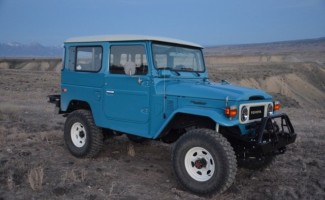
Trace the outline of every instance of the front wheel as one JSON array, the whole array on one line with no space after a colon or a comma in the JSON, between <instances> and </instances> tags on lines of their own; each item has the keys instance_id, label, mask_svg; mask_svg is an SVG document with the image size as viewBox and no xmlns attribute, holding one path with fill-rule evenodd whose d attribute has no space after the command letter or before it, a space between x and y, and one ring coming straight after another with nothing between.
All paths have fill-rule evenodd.
<instances>
[{"instance_id":1,"label":"front wheel","mask_svg":"<svg viewBox=\"0 0 325 200\"><path fill-rule=\"evenodd\" d=\"M234 181L237 169L235 153L234 153L233 149L227 140L221 135L212 130L206 129L194 129L180 137L174 147L172 157L173 169L180 183L187 189L198 194L210 194L225 191Z\"/></svg>"},{"instance_id":2,"label":"front wheel","mask_svg":"<svg viewBox=\"0 0 325 200\"><path fill-rule=\"evenodd\" d=\"M103 137L102 130L95 125L91 112L87 110L77 110L68 115L65 123L64 132L64 137L65 143L67 147L71 154L77 157L94 157L99 153L103 146Z\"/></svg>"}]
</instances>

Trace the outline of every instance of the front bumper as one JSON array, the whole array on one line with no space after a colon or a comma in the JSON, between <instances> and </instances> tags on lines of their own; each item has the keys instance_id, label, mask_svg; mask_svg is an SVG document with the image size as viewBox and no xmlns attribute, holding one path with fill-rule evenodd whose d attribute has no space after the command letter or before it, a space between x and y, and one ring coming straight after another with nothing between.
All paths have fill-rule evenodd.
<instances>
[{"instance_id":1,"label":"front bumper","mask_svg":"<svg viewBox=\"0 0 325 200\"><path fill-rule=\"evenodd\" d=\"M287 145L295 142L297 136L289 118L286 114L282 113L280 114L276 114L269 116L263 118L259 127L257 131L256 139L254 143L256 144L256 151L263 154L267 154L271 153L275 154L280 153L284 153L285 149ZM281 121L278 126L275 122L275 120Z\"/></svg>"}]
</instances>

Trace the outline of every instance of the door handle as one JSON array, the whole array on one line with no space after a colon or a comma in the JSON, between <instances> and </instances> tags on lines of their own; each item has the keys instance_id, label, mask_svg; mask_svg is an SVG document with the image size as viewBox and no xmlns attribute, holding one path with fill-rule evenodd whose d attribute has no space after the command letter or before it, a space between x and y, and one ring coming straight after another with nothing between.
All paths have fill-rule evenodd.
<instances>
[{"instance_id":1,"label":"door handle","mask_svg":"<svg viewBox=\"0 0 325 200\"><path fill-rule=\"evenodd\" d=\"M139 76L137 83L138 81L139 86L140 85L144 82L143 81Z\"/></svg>"},{"instance_id":2,"label":"door handle","mask_svg":"<svg viewBox=\"0 0 325 200\"><path fill-rule=\"evenodd\" d=\"M115 92L111 90L106 90L106 93L109 94L114 94Z\"/></svg>"}]
</instances>

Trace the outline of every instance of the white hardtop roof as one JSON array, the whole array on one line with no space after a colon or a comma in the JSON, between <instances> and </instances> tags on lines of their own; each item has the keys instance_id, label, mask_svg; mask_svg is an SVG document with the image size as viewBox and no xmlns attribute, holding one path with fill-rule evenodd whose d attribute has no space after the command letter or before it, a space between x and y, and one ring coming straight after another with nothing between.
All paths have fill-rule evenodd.
<instances>
[{"instance_id":1,"label":"white hardtop roof","mask_svg":"<svg viewBox=\"0 0 325 200\"><path fill-rule=\"evenodd\" d=\"M78 37L70 38L65 41L65 43L80 42L98 42L109 41L107 42L114 41L156 41L161 42L172 43L190 46L196 47L203 48L201 45L181 40L169 38L159 37L150 36L138 35L99 35L101 36L96 36Z\"/></svg>"}]
</instances>

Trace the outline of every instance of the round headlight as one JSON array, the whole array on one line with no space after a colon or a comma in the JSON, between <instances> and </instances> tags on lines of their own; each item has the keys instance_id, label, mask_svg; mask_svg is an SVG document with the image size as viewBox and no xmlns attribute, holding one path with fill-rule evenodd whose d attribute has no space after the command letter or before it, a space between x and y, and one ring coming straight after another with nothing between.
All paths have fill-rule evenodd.
<instances>
[{"instance_id":1,"label":"round headlight","mask_svg":"<svg viewBox=\"0 0 325 200\"><path fill-rule=\"evenodd\" d=\"M241 110L241 121L244 122L248 120L248 110L246 106L243 106Z\"/></svg>"},{"instance_id":2,"label":"round headlight","mask_svg":"<svg viewBox=\"0 0 325 200\"><path fill-rule=\"evenodd\" d=\"M267 112L268 114L272 114L273 112L273 104L271 103L269 104L268 105Z\"/></svg>"}]
</instances>

